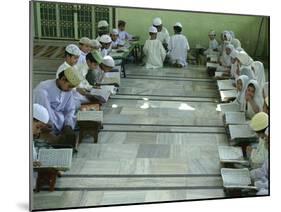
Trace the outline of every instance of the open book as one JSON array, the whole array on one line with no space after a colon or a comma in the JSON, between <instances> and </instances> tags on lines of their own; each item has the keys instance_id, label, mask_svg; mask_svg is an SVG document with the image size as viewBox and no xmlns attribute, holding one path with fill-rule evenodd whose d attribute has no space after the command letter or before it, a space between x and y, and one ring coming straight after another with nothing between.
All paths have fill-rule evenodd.
<instances>
[{"instance_id":1,"label":"open book","mask_svg":"<svg viewBox=\"0 0 281 212\"><path fill-rule=\"evenodd\" d=\"M220 90L221 101L224 102L225 102L235 99L237 95L237 91L235 90L222 90L221 92Z\"/></svg>"},{"instance_id":2,"label":"open book","mask_svg":"<svg viewBox=\"0 0 281 212\"><path fill-rule=\"evenodd\" d=\"M241 139L245 138L249 139L249 141L254 138L256 138L256 133L252 130L248 124L242 124L240 125L229 125L229 129L230 135L231 140L237 139Z\"/></svg>"},{"instance_id":3,"label":"open book","mask_svg":"<svg viewBox=\"0 0 281 212\"><path fill-rule=\"evenodd\" d=\"M221 111L222 113L231 112L239 112L240 110L240 105L238 103L234 103L233 102L229 103L219 104L217 106L217 111Z\"/></svg>"},{"instance_id":4,"label":"open book","mask_svg":"<svg viewBox=\"0 0 281 212\"><path fill-rule=\"evenodd\" d=\"M41 166L38 168L55 168L62 171L65 171L70 169L72 160L72 150L71 148L63 149L45 149L41 148L40 150L39 148L38 159L41 163Z\"/></svg>"},{"instance_id":5,"label":"open book","mask_svg":"<svg viewBox=\"0 0 281 212\"><path fill-rule=\"evenodd\" d=\"M219 64L217 63L206 62L208 63L206 64L207 68L215 68L219 67Z\"/></svg>"},{"instance_id":6,"label":"open book","mask_svg":"<svg viewBox=\"0 0 281 212\"><path fill-rule=\"evenodd\" d=\"M77 121L92 121L103 122L103 111L78 111L77 116Z\"/></svg>"},{"instance_id":7,"label":"open book","mask_svg":"<svg viewBox=\"0 0 281 212\"><path fill-rule=\"evenodd\" d=\"M101 85L106 84L113 84L117 86L120 86L120 80L121 82L120 75L120 68L114 70L118 70L119 71L110 72L106 72L104 75L102 82L100 83Z\"/></svg>"},{"instance_id":8,"label":"open book","mask_svg":"<svg viewBox=\"0 0 281 212\"><path fill-rule=\"evenodd\" d=\"M102 102L104 103L107 102L110 96L111 92L107 89L100 89L92 88L88 94L87 95L93 96L97 99L98 99Z\"/></svg>"},{"instance_id":9,"label":"open book","mask_svg":"<svg viewBox=\"0 0 281 212\"><path fill-rule=\"evenodd\" d=\"M224 163L247 163L246 159L245 161L244 159L242 149L241 147L225 146L219 146L218 148L220 161Z\"/></svg>"},{"instance_id":10,"label":"open book","mask_svg":"<svg viewBox=\"0 0 281 212\"><path fill-rule=\"evenodd\" d=\"M226 168L222 168L221 171L221 173L223 181L223 186L226 188L239 188L244 189L242 188L251 189L256 189L256 187L255 186L251 186L251 182L250 173L248 169L247 168L239 169Z\"/></svg>"},{"instance_id":11,"label":"open book","mask_svg":"<svg viewBox=\"0 0 281 212\"><path fill-rule=\"evenodd\" d=\"M219 90L232 90L236 88L233 86L233 82L235 81L228 79L226 80L218 80L217 83ZM221 73L220 71L219 73Z\"/></svg>"},{"instance_id":12,"label":"open book","mask_svg":"<svg viewBox=\"0 0 281 212\"><path fill-rule=\"evenodd\" d=\"M245 114L244 112L225 112L225 123L229 125L230 124L247 124Z\"/></svg>"}]
</instances>

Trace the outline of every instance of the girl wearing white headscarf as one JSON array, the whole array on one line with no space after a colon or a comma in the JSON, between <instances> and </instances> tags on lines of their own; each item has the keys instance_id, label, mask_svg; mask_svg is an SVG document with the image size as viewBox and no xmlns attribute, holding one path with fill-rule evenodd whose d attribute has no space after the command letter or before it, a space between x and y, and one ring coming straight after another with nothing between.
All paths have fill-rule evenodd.
<instances>
[{"instance_id":1,"label":"girl wearing white headscarf","mask_svg":"<svg viewBox=\"0 0 281 212\"><path fill-rule=\"evenodd\" d=\"M249 79L248 76L244 75L242 75L237 78L236 83L237 95L235 100L234 103L238 103L240 105L244 104L245 98L245 93L246 87L248 83Z\"/></svg>"},{"instance_id":2,"label":"girl wearing white headscarf","mask_svg":"<svg viewBox=\"0 0 281 212\"><path fill-rule=\"evenodd\" d=\"M240 75L245 75L249 77L249 80L254 79L256 79L255 75L251 68L248 66L242 66L239 70Z\"/></svg>"},{"instance_id":3,"label":"girl wearing white headscarf","mask_svg":"<svg viewBox=\"0 0 281 212\"><path fill-rule=\"evenodd\" d=\"M258 81L260 88L264 88L265 82L265 76L263 63L259 61L254 61L251 66L252 66L252 70L254 71L256 78L257 82Z\"/></svg>"},{"instance_id":4,"label":"girl wearing white headscarf","mask_svg":"<svg viewBox=\"0 0 281 212\"><path fill-rule=\"evenodd\" d=\"M241 43L238 39L234 38L235 39L232 39L231 43L234 47L235 49L240 48L241 48Z\"/></svg>"},{"instance_id":5,"label":"girl wearing white headscarf","mask_svg":"<svg viewBox=\"0 0 281 212\"><path fill-rule=\"evenodd\" d=\"M239 65L240 67L245 66L251 66L251 65L253 62L252 58L244 51L240 51L237 55L236 57L238 60L239 61Z\"/></svg>"},{"instance_id":6,"label":"girl wearing white headscarf","mask_svg":"<svg viewBox=\"0 0 281 212\"><path fill-rule=\"evenodd\" d=\"M246 117L246 118L251 119L257 113L261 111L262 111L263 107L264 100L262 96L262 93L259 86L257 81L253 79L251 79L248 83L245 90L245 99L241 106L241 110L244 111L245 111Z\"/></svg>"},{"instance_id":7,"label":"girl wearing white headscarf","mask_svg":"<svg viewBox=\"0 0 281 212\"><path fill-rule=\"evenodd\" d=\"M237 61L236 57L238 53L239 52L235 49L233 49L230 54L231 62L230 77L235 79L235 81L238 79L239 75L238 60Z\"/></svg>"}]
</instances>

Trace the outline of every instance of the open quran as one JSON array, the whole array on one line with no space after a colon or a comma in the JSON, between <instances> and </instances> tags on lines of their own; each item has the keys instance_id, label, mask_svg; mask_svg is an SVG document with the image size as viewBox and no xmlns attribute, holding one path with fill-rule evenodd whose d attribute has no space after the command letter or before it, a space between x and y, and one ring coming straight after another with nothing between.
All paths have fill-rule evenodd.
<instances>
[{"instance_id":1,"label":"open quran","mask_svg":"<svg viewBox=\"0 0 281 212\"><path fill-rule=\"evenodd\" d=\"M103 111L95 111L89 110L91 111L78 111L77 116L77 121L92 121L103 122Z\"/></svg>"},{"instance_id":2,"label":"open quran","mask_svg":"<svg viewBox=\"0 0 281 212\"><path fill-rule=\"evenodd\" d=\"M243 112L225 112L225 123L229 125L230 124L247 124L245 116L245 113Z\"/></svg>"},{"instance_id":3,"label":"open quran","mask_svg":"<svg viewBox=\"0 0 281 212\"><path fill-rule=\"evenodd\" d=\"M229 189L232 188L239 188L244 189L242 188L251 189L256 189L256 187L251 185L251 181L250 174L249 170L247 168L239 169L226 168L222 168L221 171L222 178L223 180L223 185L224 187Z\"/></svg>"},{"instance_id":4,"label":"open quran","mask_svg":"<svg viewBox=\"0 0 281 212\"><path fill-rule=\"evenodd\" d=\"M245 161L244 159L242 149L241 147L225 146L219 146L218 148L220 161L224 163L247 163L246 159Z\"/></svg>"},{"instance_id":5,"label":"open quran","mask_svg":"<svg viewBox=\"0 0 281 212\"><path fill-rule=\"evenodd\" d=\"M228 79L226 80L218 80L217 83L219 90L232 90L236 88L233 86L233 82L235 81Z\"/></svg>"},{"instance_id":6,"label":"open quran","mask_svg":"<svg viewBox=\"0 0 281 212\"><path fill-rule=\"evenodd\" d=\"M58 170L65 171L70 169L71 168L72 156L72 148L62 149L47 149L41 148L40 150L39 148L38 159L40 161L41 165L39 168L55 168Z\"/></svg>"},{"instance_id":7,"label":"open quran","mask_svg":"<svg viewBox=\"0 0 281 212\"><path fill-rule=\"evenodd\" d=\"M229 131L231 140L237 139L241 139L246 138L250 140L253 139L257 138L256 133L252 130L248 124L242 124L240 125L229 125Z\"/></svg>"},{"instance_id":8,"label":"open quran","mask_svg":"<svg viewBox=\"0 0 281 212\"><path fill-rule=\"evenodd\" d=\"M222 104L218 104L217 107L217 111L221 111L222 113L231 112L238 112L240 111L240 107L239 104L235 103L226 103Z\"/></svg>"},{"instance_id":9,"label":"open quran","mask_svg":"<svg viewBox=\"0 0 281 212\"><path fill-rule=\"evenodd\" d=\"M220 91L221 100L222 102L226 102L236 98L237 92L236 90L224 90Z\"/></svg>"}]
</instances>

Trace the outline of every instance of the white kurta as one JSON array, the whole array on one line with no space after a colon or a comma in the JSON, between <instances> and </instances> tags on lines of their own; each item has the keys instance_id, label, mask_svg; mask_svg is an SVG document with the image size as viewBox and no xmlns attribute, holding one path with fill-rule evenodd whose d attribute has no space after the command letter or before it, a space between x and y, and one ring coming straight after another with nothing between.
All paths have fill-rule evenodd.
<instances>
[{"instance_id":1,"label":"white kurta","mask_svg":"<svg viewBox=\"0 0 281 212\"><path fill-rule=\"evenodd\" d=\"M131 40L132 38L132 34L131 36L128 32L124 31L119 31L118 34L119 39L122 41Z\"/></svg>"},{"instance_id":2,"label":"white kurta","mask_svg":"<svg viewBox=\"0 0 281 212\"><path fill-rule=\"evenodd\" d=\"M146 40L145 45L144 43L143 51L146 57L146 68L159 68L163 67L163 62L165 58L166 54L166 52L161 42L161 41L157 40Z\"/></svg>"},{"instance_id":3,"label":"white kurta","mask_svg":"<svg viewBox=\"0 0 281 212\"><path fill-rule=\"evenodd\" d=\"M157 32L157 39L161 41L161 43L167 43L168 45L170 37L169 34L168 30L164 27L161 28L163 29L159 32Z\"/></svg>"},{"instance_id":4,"label":"white kurta","mask_svg":"<svg viewBox=\"0 0 281 212\"><path fill-rule=\"evenodd\" d=\"M72 127L73 130L76 123L75 108L75 104L73 98L73 91L65 92L59 89L56 84L56 80L48 80L40 82L33 91L33 103L37 103L45 107L48 111L50 117L50 121L56 134L61 131L63 127L67 125Z\"/></svg>"},{"instance_id":5,"label":"white kurta","mask_svg":"<svg viewBox=\"0 0 281 212\"><path fill-rule=\"evenodd\" d=\"M81 52L81 53L78 60L77 64L86 64L86 56L87 54L82 51Z\"/></svg>"},{"instance_id":6,"label":"white kurta","mask_svg":"<svg viewBox=\"0 0 281 212\"><path fill-rule=\"evenodd\" d=\"M168 44L169 56L172 64L177 63L183 65L181 66L186 66L187 64L187 51L190 49L189 44L187 39L184 35L180 34L176 34L171 37Z\"/></svg>"}]
</instances>

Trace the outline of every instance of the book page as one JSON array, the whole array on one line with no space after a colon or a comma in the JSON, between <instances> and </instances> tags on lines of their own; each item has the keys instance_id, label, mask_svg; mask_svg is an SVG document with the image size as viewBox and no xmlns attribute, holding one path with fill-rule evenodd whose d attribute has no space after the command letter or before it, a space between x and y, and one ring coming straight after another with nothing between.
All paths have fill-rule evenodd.
<instances>
[{"instance_id":1,"label":"book page","mask_svg":"<svg viewBox=\"0 0 281 212\"><path fill-rule=\"evenodd\" d=\"M226 124L247 124L245 114L244 112L226 112L225 115Z\"/></svg>"},{"instance_id":2,"label":"book page","mask_svg":"<svg viewBox=\"0 0 281 212\"><path fill-rule=\"evenodd\" d=\"M39 167L52 167L64 170L66 170L70 169L71 165L72 157L72 150L71 148L67 149L41 149L43 148L39 149L38 158L38 159L41 163L41 166Z\"/></svg>"},{"instance_id":3,"label":"book page","mask_svg":"<svg viewBox=\"0 0 281 212\"><path fill-rule=\"evenodd\" d=\"M243 186L247 186L251 184L250 173L248 169L246 168L240 169L222 168L221 170L222 180L223 178L223 183L225 187L232 186L230 187L236 186L238 187Z\"/></svg>"},{"instance_id":4,"label":"book page","mask_svg":"<svg viewBox=\"0 0 281 212\"><path fill-rule=\"evenodd\" d=\"M77 116L77 121L94 121L103 122L103 111L78 111Z\"/></svg>"}]
</instances>

